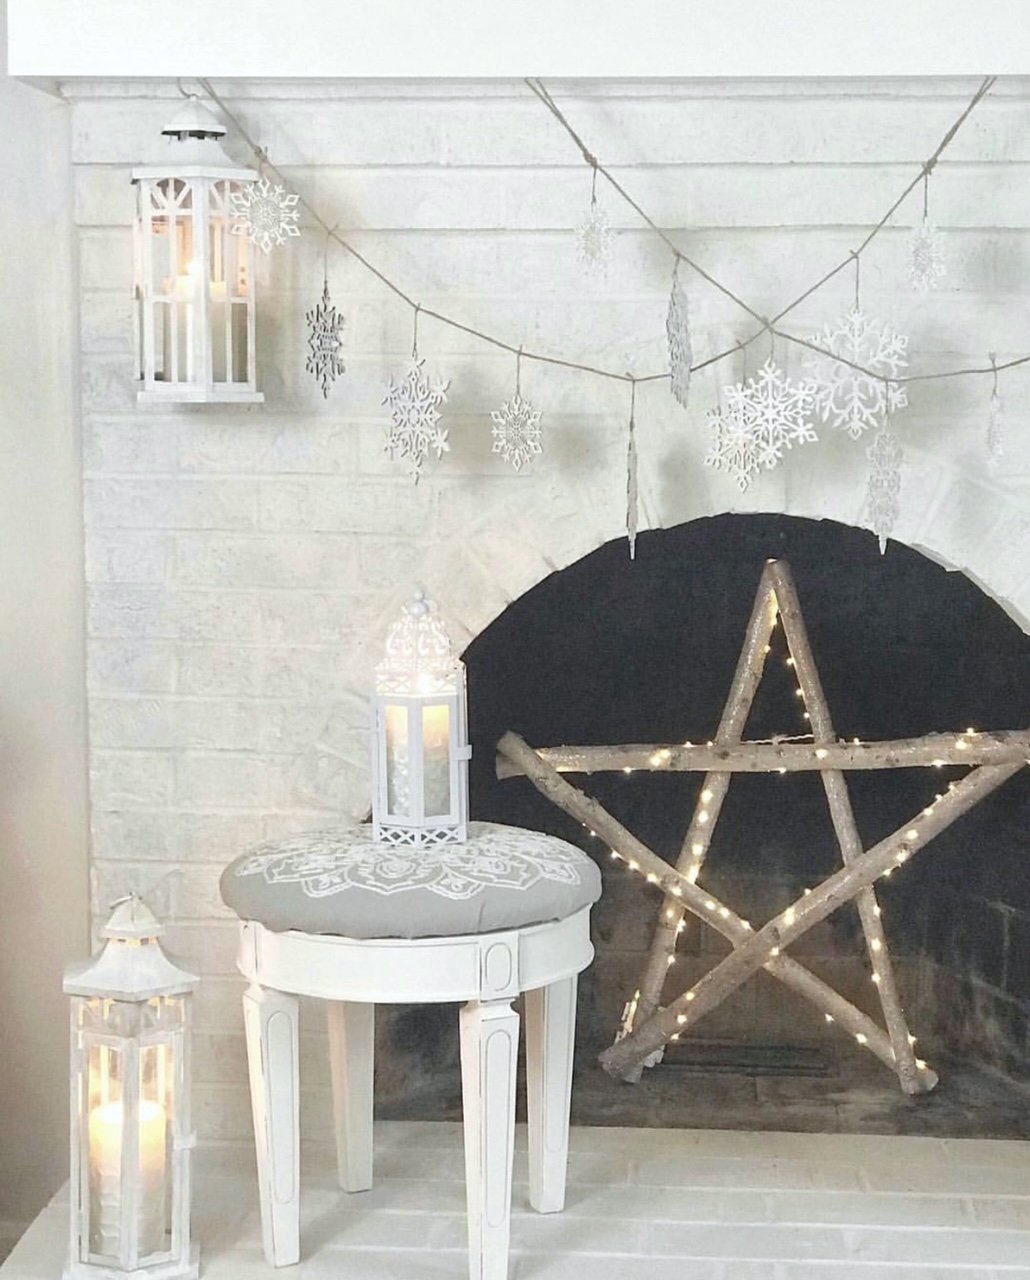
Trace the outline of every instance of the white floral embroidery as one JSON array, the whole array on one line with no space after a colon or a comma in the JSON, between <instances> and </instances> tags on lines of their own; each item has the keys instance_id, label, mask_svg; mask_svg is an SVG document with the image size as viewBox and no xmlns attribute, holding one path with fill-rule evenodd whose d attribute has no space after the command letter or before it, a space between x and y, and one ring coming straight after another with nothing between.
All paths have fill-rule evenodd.
<instances>
[{"instance_id":1,"label":"white floral embroidery","mask_svg":"<svg viewBox=\"0 0 1030 1280\"><path fill-rule=\"evenodd\" d=\"M588 857L572 845L538 832L486 823L470 823L468 841L411 850L375 841L365 830L335 828L305 833L261 846L234 870L237 877L261 875L268 884L299 883L307 897L321 898L352 889L361 889L385 895L419 889L453 900L468 900L491 886L523 891L544 880L570 885L582 884L584 869L593 865Z\"/></svg>"}]
</instances>

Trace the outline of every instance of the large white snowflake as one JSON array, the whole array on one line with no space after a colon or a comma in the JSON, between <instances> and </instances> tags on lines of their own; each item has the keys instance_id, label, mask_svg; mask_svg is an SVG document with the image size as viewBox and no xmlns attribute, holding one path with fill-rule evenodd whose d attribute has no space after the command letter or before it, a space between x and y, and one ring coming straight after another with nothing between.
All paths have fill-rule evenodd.
<instances>
[{"instance_id":1,"label":"large white snowflake","mask_svg":"<svg viewBox=\"0 0 1030 1280\"><path fill-rule=\"evenodd\" d=\"M542 453L540 421L543 414L517 392L512 399L502 405L500 409L491 412L493 444L492 453L501 454L518 472L532 457Z\"/></svg>"},{"instance_id":2,"label":"large white snowflake","mask_svg":"<svg viewBox=\"0 0 1030 1280\"><path fill-rule=\"evenodd\" d=\"M899 440L887 426L878 432L866 453L871 465L866 496L866 508L871 527L878 538L881 554L885 552L888 539L892 534L900 509L901 469L903 458L903 450Z\"/></svg>"},{"instance_id":3,"label":"large white snowflake","mask_svg":"<svg viewBox=\"0 0 1030 1280\"><path fill-rule=\"evenodd\" d=\"M313 374L320 387L324 398L328 397L330 386L340 374L345 373L345 366L340 354L342 343L341 332L345 324L345 319L331 302L327 281L325 281L321 301L316 307L305 314L309 329L308 339L309 353L306 362L306 371Z\"/></svg>"},{"instance_id":4,"label":"large white snowflake","mask_svg":"<svg viewBox=\"0 0 1030 1280\"><path fill-rule=\"evenodd\" d=\"M674 397L683 407L687 407L691 374L692 348L689 314L689 301L678 275L679 263L677 259L670 296L666 324L671 376L671 390Z\"/></svg>"},{"instance_id":5,"label":"large white snowflake","mask_svg":"<svg viewBox=\"0 0 1030 1280\"><path fill-rule=\"evenodd\" d=\"M739 388L726 388L726 405L706 411L706 419L711 431L712 441L704 463L732 476L743 493L762 468L769 468L775 465L777 458L768 448L761 435L755 431L749 403L740 397L728 395Z\"/></svg>"},{"instance_id":6,"label":"large white snowflake","mask_svg":"<svg viewBox=\"0 0 1030 1280\"><path fill-rule=\"evenodd\" d=\"M819 438L811 421L816 385L811 377L795 383L769 358L755 376L742 383L724 388L725 407L707 411L707 419L713 430L713 441L705 463L733 475L742 491L746 490L760 468L771 469L783 458L784 451L798 444L814 442Z\"/></svg>"},{"instance_id":7,"label":"large white snowflake","mask_svg":"<svg viewBox=\"0 0 1030 1280\"><path fill-rule=\"evenodd\" d=\"M245 235L266 254L276 245L283 245L287 238L300 236L298 194L288 193L282 185L273 186L265 176L246 185L230 194L231 229L234 234Z\"/></svg>"},{"instance_id":8,"label":"large white snowflake","mask_svg":"<svg viewBox=\"0 0 1030 1280\"><path fill-rule=\"evenodd\" d=\"M438 407L446 402L449 382L429 379L424 370L424 360L414 358L403 378L390 381L382 404L389 406L392 421L388 432L385 450L391 458L408 460L415 483L419 480L421 468L430 451L434 451L438 460L449 447L446 430L438 425L440 417Z\"/></svg>"},{"instance_id":9,"label":"large white snowflake","mask_svg":"<svg viewBox=\"0 0 1030 1280\"><path fill-rule=\"evenodd\" d=\"M826 325L820 333L811 336L811 341L827 352L827 358L812 356L806 361L807 367L819 373L815 394L815 406L822 420L858 439L865 431L882 427L886 414L907 405L906 388L894 382L884 382L883 378L894 379L907 364L907 336L898 334L879 321L866 317L856 306L834 326ZM855 367L856 363L870 372L865 374Z\"/></svg>"},{"instance_id":10,"label":"large white snowflake","mask_svg":"<svg viewBox=\"0 0 1030 1280\"><path fill-rule=\"evenodd\" d=\"M946 273L946 266L940 234L925 215L920 226L916 229L911 240L910 251L909 280L915 290L925 293L935 288Z\"/></svg>"}]
</instances>

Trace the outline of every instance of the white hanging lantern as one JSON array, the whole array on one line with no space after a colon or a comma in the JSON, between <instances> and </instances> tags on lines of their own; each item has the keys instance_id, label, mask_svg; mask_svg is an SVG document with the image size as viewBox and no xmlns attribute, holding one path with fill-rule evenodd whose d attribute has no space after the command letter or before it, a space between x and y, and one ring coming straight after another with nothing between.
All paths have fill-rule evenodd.
<instances>
[{"instance_id":1,"label":"white hanging lantern","mask_svg":"<svg viewBox=\"0 0 1030 1280\"><path fill-rule=\"evenodd\" d=\"M191 1132L189 1098L189 1024L191 993L198 979L172 964L157 941L162 928L139 897L131 896L116 905L102 933L107 940L99 954L66 970L63 989L71 998L71 1249L64 1280L196 1280L199 1259L190 1242Z\"/></svg>"},{"instance_id":2,"label":"white hanging lantern","mask_svg":"<svg viewBox=\"0 0 1030 1280\"><path fill-rule=\"evenodd\" d=\"M230 194L258 178L255 171L235 166L219 145L227 130L193 97L161 132L168 139L164 162L133 170L132 179L137 188L135 304L140 402L261 402L264 396L256 389L255 340L255 292L248 238L231 234Z\"/></svg>"},{"instance_id":3,"label":"white hanging lantern","mask_svg":"<svg viewBox=\"0 0 1030 1280\"><path fill-rule=\"evenodd\" d=\"M373 824L375 839L401 845L420 846L466 840L468 816L468 762L472 753L467 738L465 666L452 653L450 641L430 602L418 591L388 633L385 658L377 667L375 692L372 701L372 766Z\"/></svg>"}]
</instances>

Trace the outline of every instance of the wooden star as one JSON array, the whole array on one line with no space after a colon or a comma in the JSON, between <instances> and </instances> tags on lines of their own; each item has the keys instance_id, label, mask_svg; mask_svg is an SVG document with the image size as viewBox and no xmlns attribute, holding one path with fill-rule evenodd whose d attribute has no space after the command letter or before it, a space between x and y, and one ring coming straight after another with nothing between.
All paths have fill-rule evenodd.
<instances>
[{"instance_id":1,"label":"wooden star","mask_svg":"<svg viewBox=\"0 0 1030 1280\"><path fill-rule=\"evenodd\" d=\"M609 1074L635 1080L643 1066L660 1059L663 1045L697 1023L761 967L806 998L894 1071L905 1093L932 1090L938 1077L915 1053L898 995L873 885L1029 762L1030 732L936 734L917 739L845 744L836 738L788 565L770 560L763 571L738 665L715 739L705 746L655 744L608 747L561 747L535 751L511 732L499 742L498 776L526 775L546 796L605 840L615 855L666 892L643 980L627 1007L618 1039L599 1059ZM758 930L697 883L733 772L791 772L820 771L843 864L841 868ZM675 868L647 848L598 803L565 781L561 773L635 769L705 771L703 785ZM932 805L869 850L863 850L842 769L971 764L973 770ZM857 906L886 1030L785 952L787 946L844 904L854 900ZM761 677L772 631L780 620L811 728L811 742L741 742L741 736ZM711 925L731 941L734 951L668 1006L659 1005L685 910Z\"/></svg>"}]
</instances>

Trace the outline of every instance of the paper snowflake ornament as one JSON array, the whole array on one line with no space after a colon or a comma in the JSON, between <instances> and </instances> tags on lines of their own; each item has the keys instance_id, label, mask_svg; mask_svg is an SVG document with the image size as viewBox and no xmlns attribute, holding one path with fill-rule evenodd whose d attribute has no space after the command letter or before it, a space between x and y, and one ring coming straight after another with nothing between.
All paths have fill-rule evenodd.
<instances>
[{"instance_id":1,"label":"paper snowflake ornament","mask_svg":"<svg viewBox=\"0 0 1030 1280\"><path fill-rule=\"evenodd\" d=\"M921 224L914 233L911 241L910 252L909 279L912 286L916 291L925 293L937 287L940 281L946 273L946 268L941 235L925 215Z\"/></svg>"},{"instance_id":2,"label":"paper snowflake ornament","mask_svg":"<svg viewBox=\"0 0 1030 1280\"><path fill-rule=\"evenodd\" d=\"M424 369L424 360L413 358L406 374L399 380L391 379L382 403L388 407L392 419L384 449L390 457L406 460L417 485L422 465L432 451L438 459L449 449L446 430L439 426L439 406L446 402L449 382L429 379Z\"/></svg>"},{"instance_id":3,"label":"paper snowflake ornament","mask_svg":"<svg viewBox=\"0 0 1030 1280\"><path fill-rule=\"evenodd\" d=\"M274 245L283 245L287 238L300 236L298 194L288 193L282 185L273 186L265 176L245 185L241 190L230 192L230 211L233 233L246 236L267 255Z\"/></svg>"},{"instance_id":4,"label":"paper snowflake ornament","mask_svg":"<svg viewBox=\"0 0 1030 1280\"><path fill-rule=\"evenodd\" d=\"M491 412L493 444L492 453L501 455L518 472L533 456L540 455L542 451L540 421L543 414L517 392L510 401L504 403L499 410Z\"/></svg>"},{"instance_id":5,"label":"paper snowflake ornament","mask_svg":"<svg viewBox=\"0 0 1030 1280\"><path fill-rule=\"evenodd\" d=\"M743 493L747 489L761 468L775 465L775 457L770 460L759 436L754 431L745 406L740 400L728 400L724 406L706 411L706 419L712 435L712 441L704 463L731 476Z\"/></svg>"},{"instance_id":6,"label":"paper snowflake ornament","mask_svg":"<svg viewBox=\"0 0 1030 1280\"><path fill-rule=\"evenodd\" d=\"M866 510L872 530L878 537L881 554L885 552L888 539L892 536L893 530L900 511L901 469L903 458L903 450L899 440L887 426L878 432L866 453L871 465L866 496Z\"/></svg>"},{"instance_id":7,"label":"paper snowflake ornament","mask_svg":"<svg viewBox=\"0 0 1030 1280\"><path fill-rule=\"evenodd\" d=\"M1003 404L996 387L990 396L986 439L988 468L993 474L998 471L1004 459L1005 451L1004 431L1005 425Z\"/></svg>"},{"instance_id":8,"label":"paper snowflake ornament","mask_svg":"<svg viewBox=\"0 0 1030 1280\"><path fill-rule=\"evenodd\" d=\"M689 314L689 300L679 278L677 259L669 301L666 324L671 378L671 391L676 400L686 409L688 402L688 395L691 375L692 349Z\"/></svg>"},{"instance_id":9,"label":"paper snowflake ornament","mask_svg":"<svg viewBox=\"0 0 1030 1280\"><path fill-rule=\"evenodd\" d=\"M769 357L755 376L742 383L724 388L725 407L707 411L708 422L713 431L713 442L705 463L733 475L742 491L746 489L760 469L772 469L792 446L816 441L818 436L812 421L816 384L812 377L793 382Z\"/></svg>"},{"instance_id":10,"label":"paper snowflake ornament","mask_svg":"<svg viewBox=\"0 0 1030 1280\"><path fill-rule=\"evenodd\" d=\"M316 307L306 313L306 320L309 328L308 339L309 354L305 364L306 371L312 374L320 387L324 398L328 397L330 387L337 377L345 372L345 366L340 354L342 346L341 332L345 324L345 317L337 311L331 300L327 281L325 281L321 301Z\"/></svg>"},{"instance_id":11,"label":"paper snowflake ornament","mask_svg":"<svg viewBox=\"0 0 1030 1280\"><path fill-rule=\"evenodd\" d=\"M612 248L613 233L610 221L604 210L592 199L587 216L577 229L576 233L579 261L587 268L602 274L606 271Z\"/></svg>"},{"instance_id":12,"label":"paper snowflake ornament","mask_svg":"<svg viewBox=\"0 0 1030 1280\"><path fill-rule=\"evenodd\" d=\"M826 352L826 358L810 356L805 365L818 375L815 393L815 408L821 420L857 439L865 432L882 428L887 414L907 405L906 389L892 381L907 364L907 336L898 334L877 320L867 318L856 306L833 326L826 325L820 333L811 336L811 341ZM853 367L855 363L870 372L864 373Z\"/></svg>"}]
</instances>

